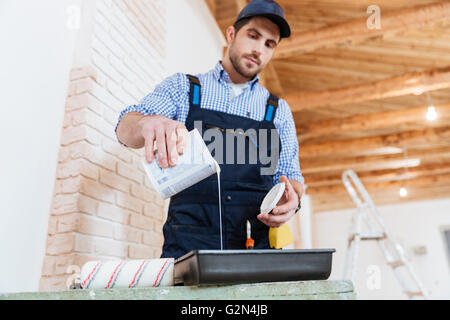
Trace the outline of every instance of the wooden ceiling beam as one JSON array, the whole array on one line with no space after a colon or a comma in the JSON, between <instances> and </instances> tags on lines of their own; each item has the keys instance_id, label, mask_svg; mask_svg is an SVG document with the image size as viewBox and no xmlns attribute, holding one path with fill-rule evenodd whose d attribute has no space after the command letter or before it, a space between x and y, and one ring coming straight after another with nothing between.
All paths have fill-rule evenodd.
<instances>
[{"instance_id":1,"label":"wooden ceiling beam","mask_svg":"<svg viewBox=\"0 0 450 320\"><path fill-rule=\"evenodd\" d=\"M304 110L330 106L339 106L364 102L368 101L402 96L440 89L450 88L450 67L440 68L418 72L409 73L373 82L342 88L331 89L319 91L309 91L290 94L283 97L290 105L292 112L299 112Z\"/></svg>"},{"instance_id":2,"label":"wooden ceiling beam","mask_svg":"<svg viewBox=\"0 0 450 320\"><path fill-rule=\"evenodd\" d=\"M397 181L427 176L429 175L444 174L450 173L450 162L445 164L434 164L422 165L406 169L404 168L392 169L358 172L358 175L363 184L369 182L381 182L393 180ZM318 187L332 185L342 184L342 173L334 173L330 175L316 174L310 174L306 177L305 184L309 187Z\"/></svg>"},{"instance_id":3,"label":"wooden ceiling beam","mask_svg":"<svg viewBox=\"0 0 450 320\"><path fill-rule=\"evenodd\" d=\"M439 2L424 5L420 5L404 9L396 10L385 13L381 11L382 23L382 27L378 29L368 29L367 24L368 16L353 19L330 26L320 28L294 35L291 38L283 40L275 54L275 59L283 59L295 55L314 51L320 48L333 46L345 43L357 43L368 39L398 32L409 28L422 26L428 23L446 19L450 16L450 2Z\"/></svg>"},{"instance_id":4,"label":"wooden ceiling beam","mask_svg":"<svg viewBox=\"0 0 450 320\"><path fill-rule=\"evenodd\" d=\"M394 48L389 45L392 41L392 37L388 41L384 40L380 43L372 42L365 45L359 45L343 49L331 49L314 52L313 54L302 55L289 60L293 62L300 61L326 63L340 67L346 68L347 64L354 65L360 65L355 68L369 68L369 70L388 70L389 66L393 68L388 74L397 74L419 70L424 70L433 68L444 67L450 64L450 51L446 54L438 47L428 47L426 51L420 51L416 48L412 51L410 46L402 48ZM277 66L280 62L276 60Z\"/></svg>"},{"instance_id":5,"label":"wooden ceiling beam","mask_svg":"<svg viewBox=\"0 0 450 320\"><path fill-rule=\"evenodd\" d=\"M284 91L273 63L269 62L267 66L264 69L262 73L260 73L260 77L263 81L263 85L272 93L278 96L282 96Z\"/></svg>"},{"instance_id":6,"label":"wooden ceiling beam","mask_svg":"<svg viewBox=\"0 0 450 320\"><path fill-rule=\"evenodd\" d=\"M435 142L450 141L450 127L442 127L440 128L429 128L425 130L407 131L394 134L363 138L313 143L304 144L300 146L300 156L307 157L322 157L331 156L335 157L344 156L373 155L387 152L392 154L392 148L399 148L398 152L402 152L404 147L408 147L420 144L427 144Z\"/></svg>"},{"instance_id":7,"label":"wooden ceiling beam","mask_svg":"<svg viewBox=\"0 0 450 320\"><path fill-rule=\"evenodd\" d=\"M348 133L362 131L370 131L391 128L397 128L408 123L415 124L428 124L434 126L448 124L450 117L450 103L435 105L438 115L438 119L434 122L428 122L425 118L427 106L416 107L403 110L390 111L372 114L367 114L354 116L342 119L332 119L307 123L303 123L296 128L299 135L299 141L302 144L311 140L329 136L342 135Z\"/></svg>"},{"instance_id":8,"label":"wooden ceiling beam","mask_svg":"<svg viewBox=\"0 0 450 320\"><path fill-rule=\"evenodd\" d=\"M216 20L216 0L205 0L206 3L211 13Z\"/></svg>"},{"instance_id":9,"label":"wooden ceiling beam","mask_svg":"<svg viewBox=\"0 0 450 320\"><path fill-rule=\"evenodd\" d=\"M237 16L247 4L248 4L249 0L235 0L237 14L236 15L237 18Z\"/></svg>"},{"instance_id":10,"label":"wooden ceiling beam","mask_svg":"<svg viewBox=\"0 0 450 320\"><path fill-rule=\"evenodd\" d=\"M420 158L413 158L409 157L408 159L402 159L379 161L365 162L343 161L335 161L327 164L323 163L319 165L315 166L311 166L303 162L302 173L305 177L309 174L329 172L334 173L341 173L348 169L352 169L359 172L366 171L389 169L395 169L409 167L414 167L420 165L421 161Z\"/></svg>"},{"instance_id":11,"label":"wooden ceiling beam","mask_svg":"<svg viewBox=\"0 0 450 320\"><path fill-rule=\"evenodd\" d=\"M402 198L399 194L399 188L395 189L371 190L369 193L376 206L383 205L402 203L413 201L419 201L443 198L447 198L450 193L450 185L443 185L445 186L407 187L408 195ZM349 208L353 209L357 208L346 191L345 193L329 194L316 194L311 196L313 209L315 213L334 210L348 209Z\"/></svg>"},{"instance_id":12,"label":"wooden ceiling beam","mask_svg":"<svg viewBox=\"0 0 450 320\"><path fill-rule=\"evenodd\" d=\"M398 189L405 186L405 188L440 186L450 186L450 173L445 174L431 175L428 176L398 181L372 182L363 184L370 194L371 190ZM307 187L308 194L312 195L319 194L342 194L347 192L344 185L340 183L340 185L325 186L319 187Z\"/></svg>"},{"instance_id":13,"label":"wooden ceiling beam","mask_svg":"<svg viewBox=\"0 0 450 320\"><path fill-rule=\"evenodd\" d=\"M387 155L366 156L338 159L331 157L324 160L315 160L305 159L300 155L300 159L301 171L306 177L310 174L332 175L334 173L340 174L347 169L352 169L359 172L379 170L404 168L406 166L411 167L415 167L419 165L433 164L445 164L450 162L450 146L424 149L422 148L408 150L408 156L406 160L403 153ZM419 159L420 164L417 163Z\"/></svg>"}]
</instances>

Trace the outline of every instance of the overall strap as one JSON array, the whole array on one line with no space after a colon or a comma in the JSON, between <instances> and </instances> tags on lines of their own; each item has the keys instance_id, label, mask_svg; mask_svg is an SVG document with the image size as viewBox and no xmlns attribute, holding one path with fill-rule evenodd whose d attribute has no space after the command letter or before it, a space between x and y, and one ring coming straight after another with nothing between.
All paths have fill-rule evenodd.
<instances>
[{"instance_id":1,"label":"overall strap","mask_svg":"<svg viewBox=\"0 0 450 320\"><path fill-rule=\"evenodd\" d=\"M187 75L190 83L189 100L190 107L200 107L201 99L201 85L199 80L198 77L188 74Z\"/></svg>"},{"instance_id":2,"label":"overall strap","mask_svg":"<svg viewBox=\"0 0 450 320\"><path fill-rule=\"evenodd\" d=\"M271 93L270 94L268 100L267 99L266 110L264 120L264 121L269 122L273 122L273 120L275 117L276 110L278 106L279 98Z\"/></svg>"}]
</instances>

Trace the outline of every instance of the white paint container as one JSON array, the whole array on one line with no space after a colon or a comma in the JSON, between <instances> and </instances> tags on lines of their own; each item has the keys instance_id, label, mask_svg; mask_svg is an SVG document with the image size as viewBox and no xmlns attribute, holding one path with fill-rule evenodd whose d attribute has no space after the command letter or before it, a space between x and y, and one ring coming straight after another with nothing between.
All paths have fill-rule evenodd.
<instances>
[{"instance_id":1,"label":"white paint container","mask_svg":"<svg viewBox=\"0 0 450 320\"><path fill-rule=\"evenodd\" d=\"M143 166L151 183L160 196L164 199L171 197L206 178L216 173L220 173L220 168L218 164L212 156L197 129L193 129L188 136L187 148L183 154L179 156L177 165L173 167L161 168L159 165L156 151L155 158L150 164L143 158Z\"/></svg>"}]
</instances>

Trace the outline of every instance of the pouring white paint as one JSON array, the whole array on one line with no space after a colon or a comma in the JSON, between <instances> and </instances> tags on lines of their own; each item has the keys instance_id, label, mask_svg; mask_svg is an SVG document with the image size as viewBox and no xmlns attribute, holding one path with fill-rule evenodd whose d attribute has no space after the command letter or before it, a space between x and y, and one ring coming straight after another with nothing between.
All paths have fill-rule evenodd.
<instances>
[{"instance_id":1,"label":"pouring white paint","mask_svg":"<svg viewBox=\"0 0 450 320\"><path fill-rule=\"evenodd\" d=\"M218 196L219 214L220 233L220 242L221 250L223 250L223 241L222 222L222 210L221 193L220 174L220 167L218 163L216 161L216 172L218 184Z\"/></svg>"},{"instance_id":2,"label":"pouring white paint","mask_svg":"<svg viewBox=\"0 0 450 320\"><path fill-rule=\"evenodd\" d=\"M186 150L179 158L177 165L173 167L161 168L158 164L157 154L155 151L155 160L149 163L144 158L142 163L144 168L151 183L160 196L164 199L171 197L176 194L201 181L215 173L216 173L218 182L218 194L220 233L220 247L223 251L222 211L220 176L220 167L211 154L197 129L193 129L189 134L189 139Z\"/></svg>"}]
</instances>

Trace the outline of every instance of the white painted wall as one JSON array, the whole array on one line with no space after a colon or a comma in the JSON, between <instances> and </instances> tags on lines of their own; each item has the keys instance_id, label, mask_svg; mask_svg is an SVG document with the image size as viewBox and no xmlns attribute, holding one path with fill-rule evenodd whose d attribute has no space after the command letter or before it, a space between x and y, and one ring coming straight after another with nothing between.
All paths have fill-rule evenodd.
<instances>
[{"instance_id":1,"label":"white painted wall","mask_svg":"<svg viewBox=\"0 0 450 320\"><path fill-rule=\"evenodd\" d=\"M0 127L0 135L2 139L2 149L0 161L0 252L2 259L0 266L0 292L30 291L37 290L45 244L51 196L53 191L54 180L60 134L63 118L64 107L76 33L66 28L67 5L78 1L58 0L2 0L0 8L0 35L2 51L0 49L0 97L2 120Z\"/></svg>"},{"instance_id":2,"label":"white painted wall","mask_svg":"<svg viewBox=\"0 0 450 320\"><path fill-rule=\"evenodd\" d=\"M167 14L166 65L166 77L179 72L191 74L204 73L214 68L217 62L222 59L222 51L226 43L225 39L204 0L169 0L166 5ZM165 213L167 214L169 199L165 203Z\"/></svg>"},{"instance_id":3,"label":"white painted wall","mask_svg":"<svg viewBox=\"0 0 450 320\"><path fill-rule=\"evenodd\" d=\"M205 2L197 0L171 0L167 2L167 16L168 22L167 31L168 35L167 42L167 76L179 72L189 73L193 74L206 72L213 68L222 57L222 51L226 42L215 20L211 14Z\"/></svg>"},{"instance_id":4,"label":"white painted wall","mask_svg":"<svg viewBox=\"0 0 450 320\"><path fill-rule=\"evenodd\" d=\"M2 154L0 160L0 253L2 260L0 267L0 292L37 291L44 253L50 205L54 183L59 143L71 66L83 66L86 56L82 47L75 48L76 44L86 45L89 29L84 24L83 17L88 16L92 0L0 0L0 37L1 41L0 60L0 98L2 117L0 132L2 139ZM205 72L211 69L222 56L223 38L205 3L198 0L172 0L168 2L167 76L176 72ZM81 29L87 29L82 32L67 28L68 19L73 17L73 13L66 10L74 4L82 7Z\"/></svg>"},{"instance_id":5,"label":"white painted wall","mask_svg":"<svg viewBox=\"0 0 450 320\"><path fill-rule=\"evenodd\" d=\"M427 289L431 292L430 297L434 299L450 299L450 269L444 241L441 231L442 227L450 228L450 198L438 200L415 202L392 205L379 206L378 209L388 229L399 241L405 249L407 256L412 259L412 265ZM391 268L385 265L382 253L376 242L361 242L359 260L355 287L359 299L404 299L405 297L401 292L401 288L395 278ZM314 214L313 223L314 248L337 248L333 258L333 267L330 279L336 280L342 279L345 257L348 232L350 227L352 209ZM422 255L414 254L413 247L425 245L428 253ZM374 281L378 270L380 271L380 288L378 289Z\"/></svg>"}]
</instances>

